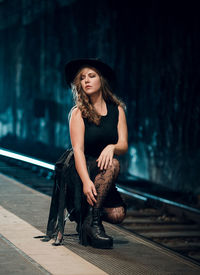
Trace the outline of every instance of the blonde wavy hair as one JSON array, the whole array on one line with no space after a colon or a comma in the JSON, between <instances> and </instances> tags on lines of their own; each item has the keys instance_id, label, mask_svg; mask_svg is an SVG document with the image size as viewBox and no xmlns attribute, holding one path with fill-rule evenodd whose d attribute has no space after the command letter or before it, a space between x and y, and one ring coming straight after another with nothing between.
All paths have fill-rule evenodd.
<instances>
[{"instance_id":1,"label":"blonde wavy hair","mask_svg":"<svg viewBox=\"0 0 200 275\"><path fill-rule=\"evenodd\" d=\"M103 99L107 102L112 102L119 106L121 106L125 111L126 107L124 103L124 102L111 92L111 89L108 82L105 77L103 77L99 71L95 68L90 66L85 66L80 69L77 74L72 84L71 84L74 100L76 105L71 109L73 109L77 106L80 110L83 118L87 118L89 122L93 122L94 124L99 125L100 123L101 117L97 112L94 107L91 103L89 96L86 94L82 88L81 83L81 78L82 70L87 67L91 68L93 70L99 75L101 83L101 87Z\"/></svg>"}]
</instances>

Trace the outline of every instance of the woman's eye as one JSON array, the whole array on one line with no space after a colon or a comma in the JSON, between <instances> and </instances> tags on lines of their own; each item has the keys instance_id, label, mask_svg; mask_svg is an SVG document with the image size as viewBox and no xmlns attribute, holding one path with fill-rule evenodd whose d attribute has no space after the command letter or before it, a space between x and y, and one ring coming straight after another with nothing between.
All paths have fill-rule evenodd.
<instances>
[{"instance_id":1,"label":"woman's eye","mask_svg":"<svg viewBox=\"0 0 200 275\"><path fill-rule=\"evenodd\" d=\"M95 77L95 75L90 75L91 78Z\"/></svg>"}]
</instances>

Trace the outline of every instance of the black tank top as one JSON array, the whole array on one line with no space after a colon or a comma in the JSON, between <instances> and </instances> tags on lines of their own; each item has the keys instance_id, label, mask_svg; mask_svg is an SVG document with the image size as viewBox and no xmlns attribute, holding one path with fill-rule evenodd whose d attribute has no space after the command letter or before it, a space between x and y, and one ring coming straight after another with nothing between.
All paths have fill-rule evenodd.
<instances>
[{"instance_id":1,"label":"black tank top","mask_svg":"<svg viewBox=\"0 0 200 275\"><path fill-rule=\"evenodd\" d=\"M117 124L118 126L118 117L119 113L118 110L118 106L114 103L110 103L106 102L107 108L107 115L103 116L101 116L101 120L99 125L97 125L93 123L88 121L88 119L84 118L85 130L84 147L85 151L85 155L96 157L98 157L103 149L108 145L117 143L118 139Z\"/></svg>"}]
</instances>

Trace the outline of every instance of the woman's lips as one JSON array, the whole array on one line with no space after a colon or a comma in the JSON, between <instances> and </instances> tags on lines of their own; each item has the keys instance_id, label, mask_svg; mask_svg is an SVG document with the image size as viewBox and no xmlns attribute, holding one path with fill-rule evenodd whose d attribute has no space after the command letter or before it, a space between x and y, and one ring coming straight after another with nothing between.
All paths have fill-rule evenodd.
<instances>
[{"instance_id":1,"label":"woman's lips","mask_svg":"<svg viewBox=\"0 0 200 275\"><path fill-rule=\"evenodd\" d=\"M89 85L85 86L85 88L92 88L90 87L92 86Z\"/></svg>"}]
</instances>

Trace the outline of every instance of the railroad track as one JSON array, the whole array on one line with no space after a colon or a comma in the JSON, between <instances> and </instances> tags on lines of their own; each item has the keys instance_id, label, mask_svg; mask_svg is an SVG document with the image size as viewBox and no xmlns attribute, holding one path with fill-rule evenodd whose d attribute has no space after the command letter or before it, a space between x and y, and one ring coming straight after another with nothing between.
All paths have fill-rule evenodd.
<instances>
[{"instance_id":1,"label":"railroad track","mask_svg":"<svg viewBox=\"0 0 200 275\"><path fill-rule=\"evenodd\" d=\"M126 196L125 195L124 199L129 202L128 205L127 215L120 227L124 228L130 232L135 233L144 238L150 240L170 249L183 256L188 258L192 261L200 265L200 214L197 212L192 212L192 210L187 210L177 206L168 205L165 203L161 203L158 205L152 200L147 200L142 204L135 199L131 199Z\"/></svg>"},{"instance_id":2,"label":"railroad track","mask_svg":"<svg viewBox=\"0 0 200 275\"><path fill-rule=\"evenodd\" d=\"M177 204L170 203L165 200L156 200L156 198L148 194L125 187L119 182L118 187L127 204L127 215L123 223L119 226L144 238L166 247L187 258L200 266L200 212L197 208L196 210L186 206L181 207ZM34 189L51 196L53 183L53 171L46 168L42 168L36 165L26 163L22 161L0 156L0 172L12 177Z\"/></svg>"}]
</instances>

